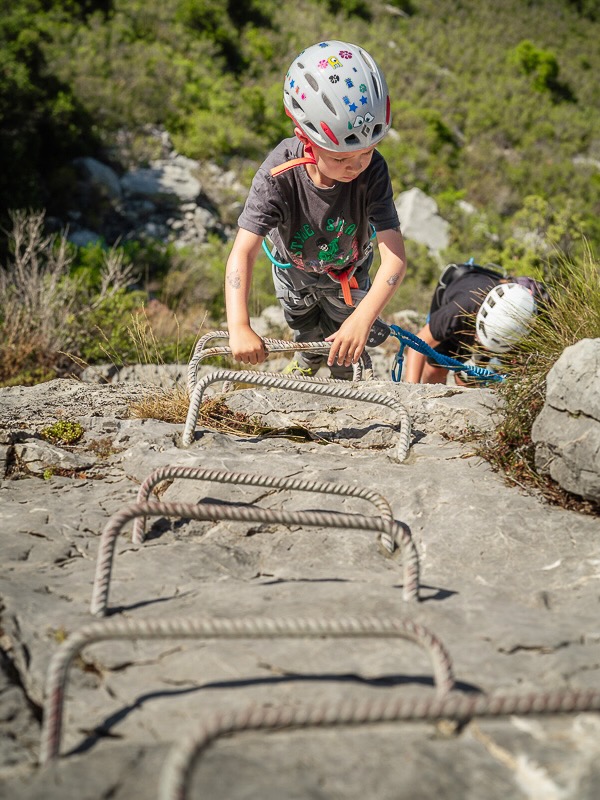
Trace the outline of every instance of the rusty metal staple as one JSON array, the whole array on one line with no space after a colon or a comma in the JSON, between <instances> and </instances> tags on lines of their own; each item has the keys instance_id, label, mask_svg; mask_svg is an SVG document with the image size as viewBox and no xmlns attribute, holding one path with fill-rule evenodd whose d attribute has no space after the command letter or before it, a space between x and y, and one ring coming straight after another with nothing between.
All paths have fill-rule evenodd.
<instances>
[{"instance_id":1,"label":"rusty metal staple","mask_svg":"<svg viewBox=\"0 0 600 800\"><path fill-rule=\"evenodd\" d=\"M403 600L417 602L419 585L419 561L417 551L409 531L397 522L335 512L303 511L286 512L278 509L262 509L254 507L232 507L224 505L145 502L128 506L112 516L103 530L98 551L91 604L91 614L104 616L107 608L110 583L116 540L123 526L135 518L153 516L180 517L197 520L229 520L239 522L277 523L287 525L298 525L310 527L328 527L384 533L393 536L395 548L399 548L402 557L403 577Z\"/></svg>"},{"instance_id":2,"label":"rusty metal staple","mask_svg":"<svg viewBox=\"0 0 600 800\"><path fill-rule=\"evenodd\" d=\"M363 618L345 617L332 620L304 618L236 618L232 619L196 618L130 620L122 618L88 624L69 636L55 653L50 663L47 674L40 754L42 765L58 756L60 751L64 703L70 667L75 657L88 645L107 640L183 638L205 639L278 638L313 638L327 636L335 638L399 638L412 641L426 651L431 661L437 696L445 696L455 685L449 654L436 636L423 626L408 620L391 620L368 616Z\"/></svg>"},{"instance_id":3,"label":"rusty metal staple","mask_svg":"<svg viewBox=\"0 0 600 800\"><path fill-rule=\"evenodd\" d=\"M164 480L173 479L187 479L288 490L303 491L332 494L345 497L352 496L364 499L373 503L380 513L382 518L390 527L390 533L382 533L381 538L382 545L391 553L394 549L394 541L391 527L394 520L392 509L386 498L374 491L361 487L327 482L302 480L285 477L278 477L190 467L179 467L175 465L169 465L155 469L144 481L139 488L136 503L142 503L148 501L153 488ZM134 521L132 538L133 544L142 544L145 537L145 517L137 517Z\"/></svg>"},{"instance_id":4,"label":"rusty metal staple","mask_svg":"<svg viewBox=\"0 0 600 800\"><path fill-rule=\"evenodd\" d=\"M198 340L188 365L187 376L187 387L188 393L190 397L197 382L197 373L200 362L205 358L222 355L231 355L231 348L227 346L216 347L205 349L206 342L216 338L228 339L230 334L226 331L214 331L206 334ZM277 352L294 351L309 351L326 353L330 350L331 344L327 342L306 342L302 343L268 338L262 338L267 355ZM353 381L373 380L373 370L371 358L365 349L358 363L353 364ZM313 380L319 382L334 382L331 378L302 378L298 380Z\"/></svg>"},{"instance_id":5,"label":"rusty metal staple","mask_svg":"<svg viewBox=\"0 0 600 800\"><path fill-rule=\"evenodd\" d=\"M275 375L253 371L237 371L218 369L198 380L193 390L182 437L182 447L189 447L193 440L204 391L212 383L232 380L244 383L303 392L313 394L379 404L389 407L398 413L400 425L399 439L396 448L396 459L399 463L405 460L410 446L411 426L410 416L404 406L396 399L377 393L349 387L345 381L318 383L312 380L301 380L285 378L279 374Z\"/></svg>"},{"instance_id":6,"label":"rusty metal staple","mask_svg":"<svg viewBox=\"0 0 600 800\"><path fill-rule=\"evenodd\" d=\"M475 717L494 717L512 715L568 713L600 710L600 692L592 690L562 690L550 692L515 695L508 694L496 696L452 694L446 697L399 697L358 702L349 700L338 704L324 704L299 708L250 706L242 711L216 715L199 728L197 732L181 740L170 751L161 773L158 800L185 800L195 760L219 737L231 733L252 730L269 730L293 727L297 728L324 727L405 721L432 721L447 719L465 722Z\"/></svg>"}]
</instances>

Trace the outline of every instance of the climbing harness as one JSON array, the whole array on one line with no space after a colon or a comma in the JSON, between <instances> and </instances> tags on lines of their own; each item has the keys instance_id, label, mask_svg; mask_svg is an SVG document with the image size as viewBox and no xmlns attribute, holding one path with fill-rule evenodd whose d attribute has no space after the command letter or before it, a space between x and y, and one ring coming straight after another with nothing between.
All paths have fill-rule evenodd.
<instances>
[{"instance_id":1,"label":"climbing harness","mask_svg":"<svg viewBox=\"0 0 600 800\"><path fill-rule=\"evenodd\" d=\"M405 347L410 347L420 353L432 358L443 367L453 371L459 371L484 382L502 382L505 376L492 370L467 364L438 352L414 334L396 325L390 324L390 335L398 339L400 346L391 370L391 377L393 382L399 382L401 378Z\"/></svg>"},{"instance_id":2,"label":"climbing harness","mask_svg":"<svg viewBox=\"0 0 600 800\"><path fill-rule=\"evenodd\" d=\"M354 275L354 273L358 265L354 264L344 270L340 271L328 270L324 273L328 275L331 279L340 283L344 300L347 305L353 307L354 304L351 293L351 289L358 289L359 285ZM284 263L277 260L273 255L264 238L262 244L263 249L272 263L280 269L289 269L295 266L291 263Z\"/></svg>"}]
</instances>

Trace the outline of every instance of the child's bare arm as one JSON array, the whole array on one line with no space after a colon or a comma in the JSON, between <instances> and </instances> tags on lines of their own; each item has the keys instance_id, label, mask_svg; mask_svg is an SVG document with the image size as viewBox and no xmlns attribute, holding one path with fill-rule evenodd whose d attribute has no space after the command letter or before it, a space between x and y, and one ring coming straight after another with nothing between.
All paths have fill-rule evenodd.
<instances>
[{"instance_id":1,"label":"child's bare arm","mask_svg":"<svg viewBox=\"0 0 600 800\"><path fill-rule=\"evenodd\" d=\"M409 383L420 383L422 379L424 370L426 366L426 356L410 347L406 349L405 360L405 368L403 380ZM428 323L417 334L418 337L431 347L436 347L440 342L434 339Z\"/></svg>"},{"instance_id":2,"label":"child's bare arm","mask_svg":"<svg viewBox=\"0 0 600 800\"><path fill-rule=\"evenodd\" d=\"M233 357L243 363L255 364L263 362L266 358L263 341L251 328L248 309L248 299L254 265L264 238L243 229L239 229L226 265L225 294L229 341Z\"/></svg>"},{"instance_id":3,"label":"child's bare arm","mask_svg":"<svg viewBox=\"0 0 600 800\"><path fill-rule=\"evenodd\" d=\"M346 319L337 332L326 339L332 343L327 365L339 364L348 366L358 360L363 351L372 325L396 290L406 273L406 259L403 238L399 229L391 229L376 233L381 259L381 264L371 288L352 314Z\"/></svg>"}]
</instances>

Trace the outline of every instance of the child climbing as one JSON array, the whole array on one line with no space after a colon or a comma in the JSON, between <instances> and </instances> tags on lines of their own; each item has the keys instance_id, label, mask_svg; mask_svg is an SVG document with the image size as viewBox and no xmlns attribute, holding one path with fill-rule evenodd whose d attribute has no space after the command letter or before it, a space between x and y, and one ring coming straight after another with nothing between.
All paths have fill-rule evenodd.
<instances>
[{"instance_id":1,"label":"child climbing","mask_svg":"<svg viewBox=\"0 0 600 800\"><path fill-rule=\"evenodd\" d=\"M249 323L248 298L254 264L267 236L272 243L273 278L275 290L296 342L321 341L331 342L327 363L334 377L348 379L365 346L377 346L387 339L389 328L378 317L406 274L405 252L386 162L376 148L391 127L390 101L385 77L372 57L359 46L338 41L321 42L304 50L293 62L284 80L284 107L294 126L294 137L283 140L266 158L255 176L238 224L239 228L226 266L226 308L232 356L243 363L258 364L266 359L264 344ZM322 354L298 351L283 372L289 375L314 375L324 361ZM372 283L369 276L375 238L382 263Z\"/></svg>"},{"instance_id":2,"label":"child climbing","mask_svg":"<svg viewBox=\"0 0 600 800\"><path fill-rule=\"evenodd\" d=\"M507 352L527 333L531 320L537 311L542 290L541 285L529 278L507 278L494 270L468 263L448 265L435 290L426 324L418 333L418 338L442 357L439 361L416 349L407 349L404 376L405 381L411 383L446 383L448 370L443 363L443 357L450 357L471 366L492 367L495 363L500 364L498 357ZM468 380L468 376L461 373L455 376L456 382L463 386Z\"/></svg>"}]
</instances>

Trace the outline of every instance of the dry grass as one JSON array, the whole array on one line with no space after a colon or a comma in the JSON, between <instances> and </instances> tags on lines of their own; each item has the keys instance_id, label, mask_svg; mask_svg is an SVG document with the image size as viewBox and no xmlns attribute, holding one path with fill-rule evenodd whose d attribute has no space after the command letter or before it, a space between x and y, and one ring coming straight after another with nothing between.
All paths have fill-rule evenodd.
<instances>
[{"instance_id":1,"label":"dry grass","mask_svg":"<svg viewBox=\"0 0 600 800\"><path fill-rule=\"evenodd\" d=\"M221 397L206 399L199 408L198 423L203 426L220 432L253 437L265 434L273 429L264 426L258 417L252 417L242 412L232 411ZM132 416L140 418L149 418L177 424L185 423L189 406L189 400L186 390L182 387L177 387L168 390L160 389L143 399L132 404L130 408Z\"/></svg>"},{"instance_id":2,"label":"dry grass","mask_svg":"<svg viewBox=\"0 0 600 800\"><path fill-rule=\"evenodd\" d=\"M285 437L297 442L310 441L325 441L300 425L279 428L263 425L259 417L246 414L240 411L234 411L228 407L221 395L204 401L200 407L198 417L198 424L205 428L242 437L255 438L260 436ZM130 405L130 412L133 417L155 419L177 424L185 423L189 406L189 400L186 390L181 386L169 390L159 389L141 400Z\"/></svg>"},{"instance_id":3,"label":"dry grass","mask_svg":"<svg viewBox=\"0 0 600 800\"><path fill-rule=\"evenodd\" d=\"M0 384L23 383L34 383L53 377L67 360L64 356L78 341L78 319L112 299L130 283L133 277L131 267L123 263L123 255L114 248L106 252L102 263L99 286L93 294L85 290L82 281L71 275L73 257L65 233L48 235L44 232L45 212L30 212L19 210L10 212L12 228L7 232L10 255L6 264L0 265Z\"/></svg>"}]
</instances>

